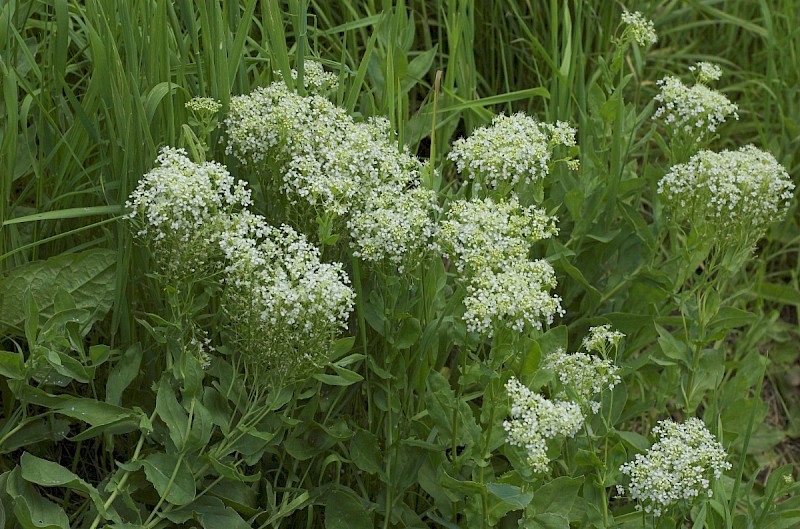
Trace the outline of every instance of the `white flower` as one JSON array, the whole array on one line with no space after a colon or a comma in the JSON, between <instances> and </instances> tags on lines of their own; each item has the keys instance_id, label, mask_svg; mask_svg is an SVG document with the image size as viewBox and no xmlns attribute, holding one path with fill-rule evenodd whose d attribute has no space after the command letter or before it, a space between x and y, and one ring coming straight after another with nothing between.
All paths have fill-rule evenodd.
<instances>
[{"instance_id":1,"label":"white flower","mask_svg":"<svg viewBox=\"0 0 800 529\"><path fill-rule=\"evenodd\" d=\"M418 262L424 252L432 246L435 227L431 214L438 210L436 192L419 187L408 189L404 186L389 184L370 191L365 199L362 207L353 211L347 224L350 230L351 242L355 256L368 261L379 262L385 259L397 267L401 273L404 269L406 264L414 261Z\"/></svg>"},{"instance_id":2,"label":"white flower","mask_svg":"<svg viewBox=\"0 0 800 529\"><path fill-rule=\"evenodd\" d=\"M185 103L185 107L192 112L203 115L209 115L214 114L220 110L222 106L220 102L212 98L206 97L195 97Z\"/></svg>"},{"instance_id":3,"label":"white flower","mask_svg":"<svg viewBox=\"0 0 800 529\"><path fill-rule=\"evenodd\" d=\"M689 72L697 72L696 75L698 82L706 84L710 81L714 81L719 80L722 75L722 71L720 67L712 63L703 61L704 62L699 62L694 66L689 67Z\"/></svg>"},{"instance_id":4,"label":"white flower","mask_svg":"<svg viewBox=\"0 0 800 529\"><path fill-rule=\"evenodd\" d=\"M494 118L491 126L478 128L467 138L460 138L454 142L447 158L455 162L458 173L468 170L467 174L474 182L477 190L484 187L493 189L506 184L513 185L520 181L529 183L543 179L549 174L552 152L556 145L574 146L576 130L566 123L560 121L555 125L539 122L521 112L510 116L499 115Z\"/></svg>"},{"instance_id":5,"label":"white flower","mask_svg":"<svg viewBox=\"0 0 800 529\"><path fill-rule=\"evenodd\" d=\"M609 324L589 328L589 335L584 338L582 345L588 351L594 351L599 352L604 356L606 355L608 346L617 347L621 339L625 337L624 333L614 330L612 331L610 325Z\"/></svg>"},{"instance_id":6,"label":"white flower","mask_svg":"<svg viewBox=\"0 0 800 529\"><path fill-rule=\"evenodd\" d=\"M128 216L137 226L135 236L149 243L162 270L179 275L195 272L210 264L210 256L216 247L221 228L217 225L233 212L248 206L251 202L250 192L243 181L235 181L224 166L211 162L197 164L191 161L184 150L164 147L156 160L158 166L143 176L125 206L131 210Z\"/></svg>"},{"instance_id":7,"label":"white flower","mask_svg":"<svg viewBox=\"0 0 800 529\"><path fill-rule=\"evenodd\" d=\"M551 401L535 393L513 377L505 384L511 401L510 419L503 422L503 426L508 436L508 444L525 448L528 455L528 461L534 472L546 472L549 462L546 453L546 440L561 436L573 437L582 425L584 419L579 406L571 401Z\"/></svg>"},{"instance_id":8,"label":"white flower","mask_svg":"<svg viewBox=\"0 0 800 529\"><path fill-rule=\"evenodd\" d=\"M487 269L473 277L467 286L467 294L464 300L465 310L464 319L470 332L478 332L490 338L496 326L504 326L519 332L524 332L531 329L542 329L544 324L551 325L555 314L564 315L560 303L561 299L556 295L551 295L548 290L556 287L555 273L550 264L543 260L531 261L523 260L511 263L505 270L498 272Z\"/></svg>"},{"instance_id":9,"label":"white flower","mask_svg":"<svg viewBox=\"0 0 800 529\"><path fill-rule=\"evenodd\" d=\"M440 225L439 234L440 244L446 256L454 260L457 269L462 273L466 270L476 272L486 269L499 269L514 261L526 260L532 243L538 240L548 238L558 233L556 226L556 218L547 216L544 210L533 207L522 208L514 195L505 200L496 201L491 198L467 201L461 200L453 202Z\"/></svg>"},{"instance_id":10,"label":"white flower","mask_svg":"<svg viewBox=\"0 0 800 529\"><path fill-rule=\"evenodd\" d=\"M731 115L738 120L737 105L733 103L725 96L701 83L688 87L681 82L677 77L669 76L657 81L661 91L653 98L661 104L654 114L654 118L661 118L665 125L675 134L684 134L698 141L714 131Z\"/></svg>"},{"instance_id":11,"label":"white flower","mask_svg":"<svg viewBox=\"0 0 800 529\"><path fill-rule=\"evenodd\" d=\"M771 154L748 144L737 151L724 151L717 153L710 151L701 151L690 159L688 163L676 165L658 183L658 192L664 200L668 210L677 221L693 225L705 222L716 226L720 238L744 236L753 243L762 236L769 224L782 218L790 204L794 184L786 171Z\"/></svg>"},{"instance_id":12,"label":"white flower","mask_svg":"<svg viewBox=\"0 0 800 529\"><path fill-rule=\"evenodd\" d=\"M248 213L232 216L232 224L220 244L226 258L224 274L225 291L223 305L238 334L237 339L243 352L250 360L268 367L284 375L289 375L318 366L325 361L331 341L346 324L353 307L354 293L340 263L322 263L319 259L319 251L307 243L304 237L285 225L278 228L271 227L260 217Z\"/></svg>"},{"instance_id":13,"label":"white flower","mask_svg":"<svg viewBox=\"0 0 800 529\"><path fill-rule=\"evenodd\" d=\"M336 74L325 72L321 63L311 60L304 60L303 79L304 88L308 91L319 93L327 89L335 89L338 85L338 78ZM283 76L281 70L276 70L272 72L278 80L282 80ZM292 79L296 81L298 77L298 73L296 69L290 69Z\"/></svg>"},{"instance_id":14,"label":"white flower","mask_svg":"<svg viewBox=\"0 0 800 529\"><path fill-rule=\"evenodd\" d=\"M640 47L649 47L657 42L657 35L655 31L653 22L645 17L639 12L626 12L622 16L622 21L626 26L623 35L623 39L627 37L637 42Z\"/></svg>"},{"instance_id":15,"label":"white flower","mask_svg":"<svg viewBox=\"0 0 800 529\"><path fill-rule=\"evenodd\" d=\"M576 395L581 406L590 408L593 414L600 410L600 403L592 399L606 389L613 389L621 380L617 373L619 369L612 361L603 359L599 357L582 353L567 354L562 348L546 356L543 366L553 371L564 386L569 389ZM565 397L568 392L561 390L557 396Z\"/></svg>"},{"instance_id":16,"label":"white flower","mask_svg":"<svg viewBox=\"0 0 800 529\"><path fill-rule=\"evenodd\" d=\"M711 480L720 478L724 470L731 469L731 464L726 461L727 455L721 445L706 428L699 418L691 418L681 425L669 420L660 421L652 432L659 438L645 454L636 454L635 461L623 464L619 471L631 479L627 490L631 498L639 502L638 509L644 508L645 512L660 516L664 510L682 500L690 501L702 494L712 496ZM618 490L624 494L625 488L618 485Z\"/></svg>"}]
</instances>

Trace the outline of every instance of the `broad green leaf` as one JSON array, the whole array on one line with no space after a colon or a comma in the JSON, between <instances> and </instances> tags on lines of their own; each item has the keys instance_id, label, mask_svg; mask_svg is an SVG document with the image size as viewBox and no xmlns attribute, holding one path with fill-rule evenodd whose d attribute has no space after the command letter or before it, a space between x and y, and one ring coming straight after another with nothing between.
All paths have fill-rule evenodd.
<instances>
[{"instance_id":1,"label":"broad green leaf","mask_svg":"<svg viewBox=\"0 0 800 529\"><path fill-rule=\"evenodd\" d=\"M38 308L40 322L44 322L54 314L54 297L53 286L57 285L72 295L78 308L90 311L95 319L103 318L111 307L114 296L115 267L117 254L113 251L97 249L74 254L65 254L43 261L34 262L15 268L4 278L0 279L0 333L10 332L22 335L25 318L25 292L29 291Z\"/></svg>"},{"instance_id":2,"label":"broad green leaf","mask_svg":"<svg viewBox=\"0 0 800 529\"><path fill-rule=\"evenodd\" d=\"M555 479L545 484L534 492L533 500L531 504L538 516L542 514L557 515L565 518L568 518L574 502L583 483L584 477L574 478L564 476Z\"/></svg>"},{"instance_id":3,"label":"broad green leaf","mask_svg":"<svg viewBox=\"0 0 800 529\"><path fill-rule=\"evenodd\" d=\"M67 421L59 419L48 419L47 417L37 416L38 417L27 418L18 425L16 431L4 438L0 446L0 454L12 452L20 448L42 441L59 441L63 439L68 435L70 426Z\"/></svg>"},{"instance_id":4,"label":"broad green leaf","mask_svg":"<svg viewBox=\"0 0 800 529\"><path fill-rule=\"evenodd\" d=\"M356 497L354 493L348 493L341 491L335 491L329 495L325 505L325 529L372 529L373 525L371 517L360 500Z\"/></svg>"},{"instance_id":5,"label":"broad green leaf","mask_svg":"<svg viewBox=\"0 0 800 529\"><path fill-rule=\"evenodd\" d=\"M45 487L63 487L83 492L89 495L95 506L101 514L108 518L109 514L104 506L104 502L95 488L69 470L55 462L39 458L25 451L21 457L20 461L21 477L27 481ZM117 514L112 513L114 521L121 521Z\"/></svg>"},{"instance_id":6,"label":"broad green leaf","mask_svg":"<svg viewBox=\"0 0 800 529\"><path fill-rule=\"evenodd\" d=\"M350 442L350 458L354 465L360 469L371 474L379 474L383 472L383 458L377 437L372 433L366 430L360 429L355 434Z\"/></svg>"},{"instance_id":7,"label":"broad green leaf","mask_svg":"<svg viewBox=\"0 0 800 529\"><path fill-rule=\"evenodd\" d=\"M499 499L514 506L518 509L524 509L530 503L533 498L533 493L524 492L518 487L510 484L502 483L490 483L486 485L488 491Z\"/></svg>"},{"instance_id":8,"label":"broad green leaf","mask_svg":"<svg viewBox=\"0 0 800 529\"><path fill-rule=\"evenodd\" d=\"M5 351L0 351L0 375L10 379L21 380L25 379L23 358L19 354Z\"/></svg>"},{"instance_id":9,"label":"broad green leaf","mask_svg":"<svg viewBox=\"0 0 800 529\"><path fill-rule=\"evenodd\" d=\"M14 517L23 529L70 529L69 521L65 512L56 504L42 497L33 486L21 477L19 466L9 473L6 491L14 502Z\"/></svg>"},{"instance_id":10,"label":"broad green leaf","mask_svg":"<svg viewBox=\"0 0 800 529\"><path fill-rule=\"evenodd\" d=\"M154 453L145 458L142 462L147 480L152 483L159 495L163 497L170 503L176 505L185 505L191 502L195 497L196 491L194 477L187 463L174 454Z\"/></svg>"},{"instance_id":11,"label":"broad green leaf","mask_svg":"<svg viewBox=\"0 0 800 529\"><path fill-rule=\"evenodd\" d=\"M536 514L533 518L526 518L520 521L520 527L524 529L570 529L569 521L564 515L549 513Z\"/></svg>"},{"instance_id":12,"label":"broad green leaf","mask_svg":"<svg viewBox=\"0 0 800 529\"><path fill-rule=\"evenodd\" d=\"M117 422L121 420L130 419L138 424L138 414L127 409L92 399L86 398L72 398L60 402L52 408L59 413L82 421L94 426L101 426Z\"/></svg>"},{"instance_id":13,"label":"broad green leaf","mask_svg":"<svg viewBox=\"0 0 800 529\"><path fill-rule=\"evenodd\" d=\"M688 367L691 365L691 353L686 343L677 339L667 330L656 323L654 324L659 336L658 342L665 356L671 359L682 363Z\"/></svg>"}]
</instances>

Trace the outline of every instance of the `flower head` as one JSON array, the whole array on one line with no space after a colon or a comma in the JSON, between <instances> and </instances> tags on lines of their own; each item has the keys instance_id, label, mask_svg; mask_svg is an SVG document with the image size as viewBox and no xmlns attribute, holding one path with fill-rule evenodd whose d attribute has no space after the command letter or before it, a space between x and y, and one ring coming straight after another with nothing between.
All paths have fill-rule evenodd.
<instances>
[{"instance_id":1,"label":"flower head","mask_svg":"<svg viewBox=\"0 0 800 529\"><path fill-rule=\"evenodd\" d=\"M622 21L626 26L623 35L623 39L630 39L636 42L640 47L649 47L657 42L657 35L655 31L653 22L645 17L639 12L626 12L622 16Z\"/></svg>"},{"instance_id":2,"label":"flower head","mask_svg":"<svg viewBox=\"0 0 800 529\"><path fill-rule=\"evenodd\" d=\"M621 473L628 476L630 480L627 491L633 499L638 501L637 509L660 516L664 510L682 500L690 501L702 494L712 496L711 480L720 478L724 470L731 469L731 464L725 460L727 455L721 445L707 429L699 418L691 418L682 424L667 420L661 421L652 431L659 438L645 454L637 454L634 461L623 464L620 468ZM625 493L625 487L618 486L620 493Z\"/></svg>"},{"instance_id":3,"label":"flower head","mask_svg":"<svg viewBox=\"0 0 800 529\"><path fill-rule=\"evenodd\" d=\"M615 330L611 330L611 326L607 324L589 328L589 335L584 338L582 345L588 351L594 351L599 352L605 356L609 346L617 347L621 339L626 336L622 333Z\"/></svg>"},{"instance_id":4,"label":"flower head","mask_svg":"<svg viewBox=\"0 0 800 529\"><path fill-rule=\"evenodd\" d=\"M512 377L505 385L511 400L510 420L503 421L503 427L507 433L509 445L525 448L528 456L528 461L534 472L546 472L549 461L546 452L546 440L561 436L574 436L583 424L584 418L578 405L572 402L547 399L531 390Z\"/></svg>"},{"instance_id":5,"label":"flower head","mask_svg":"<svg viewBox=\"0 0 800 529\"><path fill-rule=\"evenodd\" d=\"M612 361L584 353L567 354L563 349L559 349L545 358L544 367L555 372L559 380L564 387L557 396L566 398L568 388L578 399L579 404L583 407L591 409L592 413L598 413L601 404L593 398L606 389L613 389L621 380L617 373L619 369Z\"/></svg>"},{"instance_id":6,"label":"flower head","mask_svg":"<svg viewBox=\"0 0 800 529\"><path fill-rule=\"evenodd\" d=\"M712 63L703 61L704 62L699 62L694 66L689 66L689 71L696 72L696 77L699 82L705 84L709 82L719 80L722 74L722 70L719 66Z\"/></svg>"},{"instance_id":7,"label":"flower head","mask_svg":"<svg viewBox=\"0 0 800 529\"><path fill-rule=\"evenodd\" d=\"M556 226L556 219L547 215L544 210L533 207L522 207L516 197L512 195L509 199L497 201L491 198L467 201L463 200L453 202L446 214L445 220L441 222L439 233L440 244L446 255L455 261L456 268L461 272L488 269L500 269L508 263L527 259L531 244L536 241L550 237L558 233Z\"/></svg>"},{"instance_id":8,"label":"flower head","mask_svg":"<svg viewBox=\"0 0 800 529\"><path fill-rule=\"evenodd\" d=\"M498 115L493 120L491 126L478 128L467 138L460 138L454 142L448 158L455 162L458 173L468 170L468 175L474 182L477 189L486 188L492 189L505 185L514 185L521 181L529 183L541 180L549 174L552 152L557 145L574 146L576 130L563 121L554 125L539 122L521 112L510 116Z\"/></svg>"},{"instance_id":9,"label":"flower head","mask_svg":"<svg viewBox=\"0 0 800 529\"><path fill-rule=\"evenodd\" d=\"M532 261L522 260L511 264L500 272L487 269L473 277L467 286L467 294L464 300L466 309L464 319L470 332L477 332L492 337L495 327L504 326L519 332L534 329L542 329L544 324L551 325L555 314L563 315L559 296L550 294L549 290L556 287L555 273L551 265L543 260Z\"/></svg>"},{"instance_id":10,"label":"flower head","mask_svg":"<svg viewBox=\"0 0 800 529\"><path fill-rule=\"evenodd\" d=\"M738 120L738 107L725 96L701 83L688 87L681 82L677 77L669 76L656 82L660 87L660 93L656 95L655 100L661 104L654 114L654 118L661 118L666 126L675 134L684 135L699 141L715 131L731 115Z\"/></svg>"},{"instance_id":11,"label":"flower head","mask_svg":"<svg viewBox=\"0 0 800 529\"><path fill-rule=\"evenodd\" d=\"M236 182L224 166L211 162L198 164L191 161L184 150L165 146L157 158L157 167L144 175L126 203L126 207L130 208L129 218L137 224L136 236L152 245L153 252L162 269L170 273L185 274L199 270L209 263L209 255L215 251L220 235L219 223L232 213L251 204L250 192L243 181Z\"/></svg>"},{"instance_id":12,"label":"flower head","mask_svg":"<svg viewBox=\"0 0 800 529\"><path fill-rule=\"evenodd\" d=\"M771 154L748 144L737 151L724 151L717 153L710 151L701 151L684 164L675 165L659 182L658 192L665 201L668 210L678 222L684 222L692 226L705 223L715 227L718 235L723 239L744 236L751 244L763 235L768 225L783 216L790 203L794 184L786 171Z\"/></svg>"},{"instance_id":13,"label":"flower head","mask_svg":"<svg viewBox=\"0 0 800 529\"><path fill-rule=\"evenodd\" d=\"M320 93L327 89L335 89L338 85L338 78L336 74L325 71L321 63L311 60L304 60L303 84L306 90L316 93ZM280 70L275 70L273 73L278 80L283 80L283 75ZM290 71L292 79L296 81L298 77L298 72L295 68Z\"/></svg>"}]
</instances>

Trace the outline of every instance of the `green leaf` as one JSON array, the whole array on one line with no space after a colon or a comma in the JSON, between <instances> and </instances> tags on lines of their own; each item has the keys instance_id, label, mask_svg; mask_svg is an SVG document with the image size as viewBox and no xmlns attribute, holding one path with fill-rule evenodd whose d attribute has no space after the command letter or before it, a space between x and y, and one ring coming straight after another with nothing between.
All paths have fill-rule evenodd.
<instances>
[{"instance_id":1,"label":"green leaf","mask_svg":"<svg viewBox=\"0 0 800 529\"><path fill-rule=\"evenodd\" d=\"M63 487L84 492L89 496L100 513L108 519L109 515L97 490L74 473L57 463L39 458L25 451L20 460L21 477L27 481L45 487ZM113 520L121 522L119 516L113 513Z\"/></svg>"},{"instance_id":2,"label":"green leaf","mask_svg":"<svg viewBox=\"0 0 800 529\"><path fill-rule=\"evenodd\" d=\"M19 354L5 351L0 351L0 375L10 379L21 380L25 379L23 358Z\"/></svg>"},{"instance_id":3,"label":"green leaf","mask_svg":"<svg viewBox=\"0 0 800 529\"><path fill-rule=\"evenodd\" d=\"M350 458L355 466L362 470L371 474L381 474L383 470L382 462L383 458L377 438L374 434L366 430L359 429L354 435L350 442Z\"/></svg>"},{"instance_id":4,"label":"green leaf","mask_svg":"<svg viewBox=\"0 0 800 529\"><path fill-rule=\"evenodd\" d=\"M3 226L7 225L44 220L53 220L79 218L101 215L120 215L125 212L124 207L119 205L107 206L81 207L38 213L21 217L14 217L3 222Z\"/></svg>"},{"instance_id":5,"label":"green leaf","mask_svg":"<svg viewBox=\"0 0 800 529\"><path fill-rule=\"evenodd\" d=\"M531 519L523 519L520 523L520 527L524 529L570 529L569 520L562 515L550 513L541 513L543 514L538 514Z\"/></svg>"},{"instance_id":6,"label":"green leaf","mask_svg":"<svg viewBox=\"0 0 800 529\"><path fill-rule=\"evenodd\" d=\"M524 509L530 503L533 498L533 494L528 492L523 492L521 488L510 484L500 483L490 483L486 485L488 491L499 499L514 506L518 509Z\"/></svg>"},{"instance_id":7,"label":"green leaf","mask_svg":"<svg viewBox=\"0 0 800 529\"><path fill-rule=\"evenodd\" d=\"M747 311L730 307L722 307L709 324L708 332L712 334L720 330L725 331L739 327L750 325L757 319L756 315Z\"/></svg>"},{"instance_id":8,"label":"green leaf","mask_svg":"<svg viewBox=\"0 0 800 529\"><path fill-rule=\"evenodd\" d=\"M42 497L31 484L21 477L19 466L9 473L6 491L14 502L14 517L23 529L70 529L69 521L65 512L56 504Z\"/></svg>"},{"instance_id":9,"label":"green leaf","mask_svg":"<svg viewBox=\"0 0 800 529\"><path fill-rule=\"evenodd\" d=\"M335 491L329 495L325 505L325 525L326 529L373 529L372 518L361 502L353 493L347 493L343 491Z\"/></svg>"},{"instance_id":10,"label":"green leaf","mask_svg":"<svg viewBox=\"0 0 800 529\"><path fill-rule=\"evenodd\" d=\"M531 505L535 510L536 513L547 513L550 515L556 515L568 518L574 502L583 483L584 478L571 478L566 476L557 478L545 484L534 492L534 497Z\"/></svg>"},{"instance_id":11,"label":"green leaf","mask_svg":"<svg viewBox=\"0 0 800 529\"><path fill-rule=\"evenodd\" d=\"M43 261L34 262L15 268L4 278L0 280L0 334L7 333L23 334L22 325L26 318L25 292L30 291L33 301L37 305L40 320L44 322L54 315L54 297L53 286L57 285L73 296L77 308L90 311L94 320L101 319L110 310L114 297L115 266L117 256L116 251L97 249L79 253L62 255Z\"/></svg>"},{"instance_id":12,"label":"green leaf","mask_svg":"<svg viewBox=\"0 0 800 529\"><path fill-rule=\"evenodd\" d=\"M169 430L170 438L175 446L179 449L183 448L186 438L186 432L188 420L188 416L177 400L166 374L161 379L157 390L156 401L156 411Z\"/></svg>"},{"instance_id":13,"label":"green leaf","mask_svg":"<svg viewBox=\"0 0 800 529\"><path fill-rule=\"evenodd\" d=\"M195 481L190 468L185 462L173 454L152 453L142 462L147 480L152 483L159 495L174 505L186 505L194 499L196 494Z\"/></svg>"},{"instance_id":14,"label":"green leaf","mask_svg":"<svg viewBox=\"0 0 800 529\"><path fill-rule=\"evenodd\" d=\"M119 360L110 371L106 385L106 400L109 404L116 405L120 405L123 392L138 375L142 357L142 349L139 343L130 346Z\"/></svg>"},{"instance_id":15,"label":"green leaf","mask_svg":"<svg viewBox=\"0 0 800 529\"><path fill-rule=\"evenodd\" d=\"M685 364L687 367L691 365L691 353L686 343L677 339L667 330L656 323L654 323L656 329L659 335L658 342L665 356L671 359Z\"/></svg>"},{"instance_id":16,"label":"green leaf","mask_svg":"<svg viewBox=\"0 0 800 529\"><path fill-rule=\"evenodd\" d=\"M416 318L411 317L405 319L401 324L393 343L394 347L398 349L408 349L418 341L421 336L422 332L420 321Z\"/></svg>"}]
</instances>

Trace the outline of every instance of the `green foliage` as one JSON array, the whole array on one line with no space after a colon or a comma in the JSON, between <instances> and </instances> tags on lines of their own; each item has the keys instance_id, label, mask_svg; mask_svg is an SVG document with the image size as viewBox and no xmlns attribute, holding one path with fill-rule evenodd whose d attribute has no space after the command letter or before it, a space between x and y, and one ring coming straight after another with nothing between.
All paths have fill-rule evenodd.
<instances>
[{"instance_id":1,"label":"green foliage","mask_svg":"<svg viewBox=\"0 0 800 529\"><path fill-rule=\"evenodd\" d=\"M788 528L800 525L796 441L800 434L797 353L799 242L797 205L759 241L756 254L716 255L710 231L675 226L657 184L676 161L686 161L700 146L675 140L654 116L658 81L700 61L715 62L727 73L718 87L739 109L740 121L721 125L702 145L717 152L751 143L772 154L797 180L799 120L798 2L648 2L636 7L654 21L659 41L649 48L620 25L621 5L602 1L333 1L153 2L8 0L0 6L0 382L0 529L58 528L437 527L607 527ZM525 241L525 252L552 265L563 315L545 329L517 331L495 324L489 334L467 331L464 306L473 285L436 251L428 250L400 272L389 262L370 262L353 257L350 232L332 218L302 213L312 221L294 227L320 248L322 262L342 262L357 297L347 331L310 354L327 362L299 377L281 376L245 361L234 337L238 320L225 310L226 283L215 273L164 278L149 247L134 245L123 205L164 146L185 147L195 163L216 160L254 189L254 210L279 223L287 198L261 174L227 154L223 122L232 98L279 79L305 96L308 60L317 60L339 80L326 95L358 122L381 115L390 121L391 141L430 162L413 183L437 197L436 225L455 201L482 197L447 157L455 140L492 123L495 114L525 112L543 123L568 122L577 129L578 147L555 146L553 160L579 159L580 170L552 163L549 176L531 184L521 181L501 190L558 218L558 235L544 241ZM556 350L577 351L589 328L604 324L627 337L602 353L620 367L621 382L596 394L597 414L587 413L577 434L542 437L548 471L533 472L526 447L510 445L506 422L515 414L505 385L512 376L537 395L575 400L577 396L545 362ZM616 485L629 486L619 467L652 447L651 428L661 419L699 416L725 449L733 468L712 483L714 495L676 504L658 517L634 511L635 502L616 493ZM218 114L210 102L185 105L195 97L211 97L222 106Z\"/></svg>"}]
</instances>

